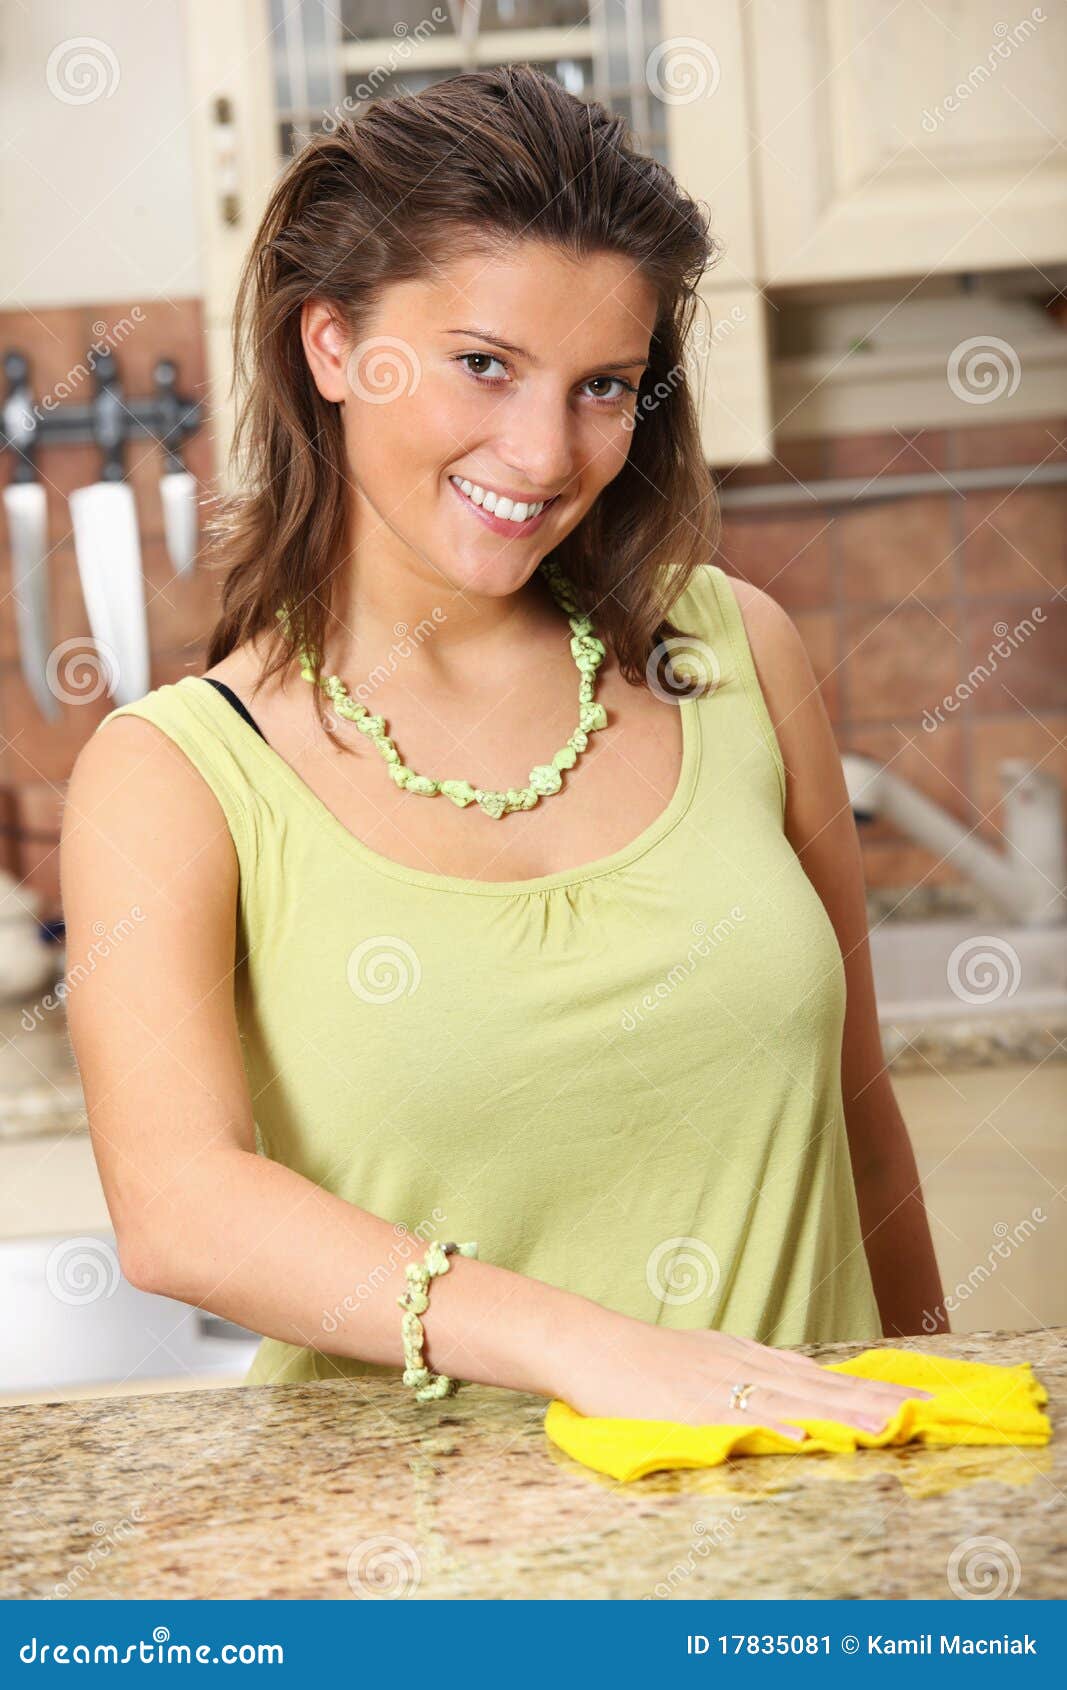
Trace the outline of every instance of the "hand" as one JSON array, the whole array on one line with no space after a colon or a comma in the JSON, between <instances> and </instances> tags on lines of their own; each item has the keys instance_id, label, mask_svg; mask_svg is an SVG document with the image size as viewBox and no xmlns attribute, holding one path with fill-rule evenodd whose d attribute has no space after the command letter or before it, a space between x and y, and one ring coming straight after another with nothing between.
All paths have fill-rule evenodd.
<instances>
[{"instance_id":1,"label":"hand","mask_svg":"<svg viewBox=\"0 0 1067 1690\"><path fill-rule=\"evenodd\" d=\"M768 1427L799 1443L808 1435L787 1421L799 1419L832 1419L866 1431L881 1432L903 1400L930 1397L931 1392L829 1371L810 1358L715 1331L674 1331L627 1319L620 1325L602 1327L587 1346L581 1372L560 1395L582 1415L670 1421L693 1425L726 1424ZM734 1383L752 1383L745 1410L730 1407L731 1389Z\"/></svg>"}]
</instances>

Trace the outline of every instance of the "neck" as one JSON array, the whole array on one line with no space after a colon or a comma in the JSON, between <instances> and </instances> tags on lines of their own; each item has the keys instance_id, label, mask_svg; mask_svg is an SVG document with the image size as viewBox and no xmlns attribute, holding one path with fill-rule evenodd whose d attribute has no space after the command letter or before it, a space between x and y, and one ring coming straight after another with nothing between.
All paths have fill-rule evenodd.
<instances>
[{"instance_id":1,"label":"neck","mask_svg":"<svg viewBox=\"0 0 1067 1690\"><path fill-rule=\"evenodd\" d=\"M508 652L539 634L564 638L568 625L539 569L510 593L480 594L474 586L452 584L430 566L419 562L391 566L379 556L372 564L352 558L339 589L326 654L326 668L342 674L348 669L361 671L387 660L390 654L407 657L417 650L420 662L442 675L476 662L483 668L499 653L506 664Z\"/></svg>"}]
</instances>

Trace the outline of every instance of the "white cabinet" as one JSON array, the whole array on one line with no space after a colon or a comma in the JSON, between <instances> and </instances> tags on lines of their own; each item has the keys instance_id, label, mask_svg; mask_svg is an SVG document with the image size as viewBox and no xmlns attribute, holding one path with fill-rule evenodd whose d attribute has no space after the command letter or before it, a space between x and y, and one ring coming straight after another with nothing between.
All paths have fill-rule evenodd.
<instances>
[{"instance_id":1,"label":"white cabinet","mask_svg":"<svg viewBox=\"0 0 1067 1690\"><path fill-rule=\"evenodd\" d=\"M750 104L746 87L741 0L660 0L660 41L653 46L646 64L647 78L664 105L670 167L682 185L711 210L712 232L724 247L700 290L702 308L695 321L692 360L705 456L713 464L766 461L771 452L772 428L768 304L758 284L758 247Z\"/></svg>"},{"instance_id":2,"label":"white cabinet","mask_svg":"<svg viewBox=\"0 0 1067 1690\"><path fill-rule=\"evenodd\" d=\"M759 279L768 285L1046 265L1067 258L1067 163L1063 66L1067 61L1067 9L1054 3L1006 13L997 0L752 0L745 12L745 56L753 94L753 145L760 241ZM716 13L729 9L717 4L705 9L710 25Z\"/></svg>"}]
</instances>

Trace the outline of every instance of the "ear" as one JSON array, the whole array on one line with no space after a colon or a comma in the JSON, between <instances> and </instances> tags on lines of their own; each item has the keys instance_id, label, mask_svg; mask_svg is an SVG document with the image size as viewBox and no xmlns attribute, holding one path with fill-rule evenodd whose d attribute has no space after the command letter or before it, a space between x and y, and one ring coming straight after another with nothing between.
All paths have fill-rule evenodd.
<instances>
[{"instance_id":1,"label":"ear","mask_svg":"<svg viewBox=\"0 0 1067 1690\"><path fill-rule=\"evenodd\" d=\"M347 333L334 308L326 300L310 299L303 304L301 316L301 336L306 358L320 395L330 402L341 403L351 393L346 371L347 360L350 350Z\"/></svg>"}]
</instances>

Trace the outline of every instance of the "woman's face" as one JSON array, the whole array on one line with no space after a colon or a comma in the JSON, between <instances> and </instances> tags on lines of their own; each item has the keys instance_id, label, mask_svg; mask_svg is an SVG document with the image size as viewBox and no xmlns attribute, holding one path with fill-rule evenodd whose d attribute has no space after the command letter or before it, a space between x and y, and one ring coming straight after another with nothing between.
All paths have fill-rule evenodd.
<instances>
[{"instance_id":1,"label":"woman's face","mask_svg":"<svg viewBox=\"0 0 1067 1690\"><path fill-rule=\"evenodd\" d=\"M420 281L390 286L355 347L321 300L305 306L304 344L320 393L342 406L349 467L354 490L353 545L375 557L388 556L421 576L489 596L510 594L530 578L541 560L575 527L625 462L630 445L637 386L647 359L656 313L655 292L626 259L602 253L577 263L542 243L528 240L500 255L468 254Z\"/></svg>"}]
</instances>

